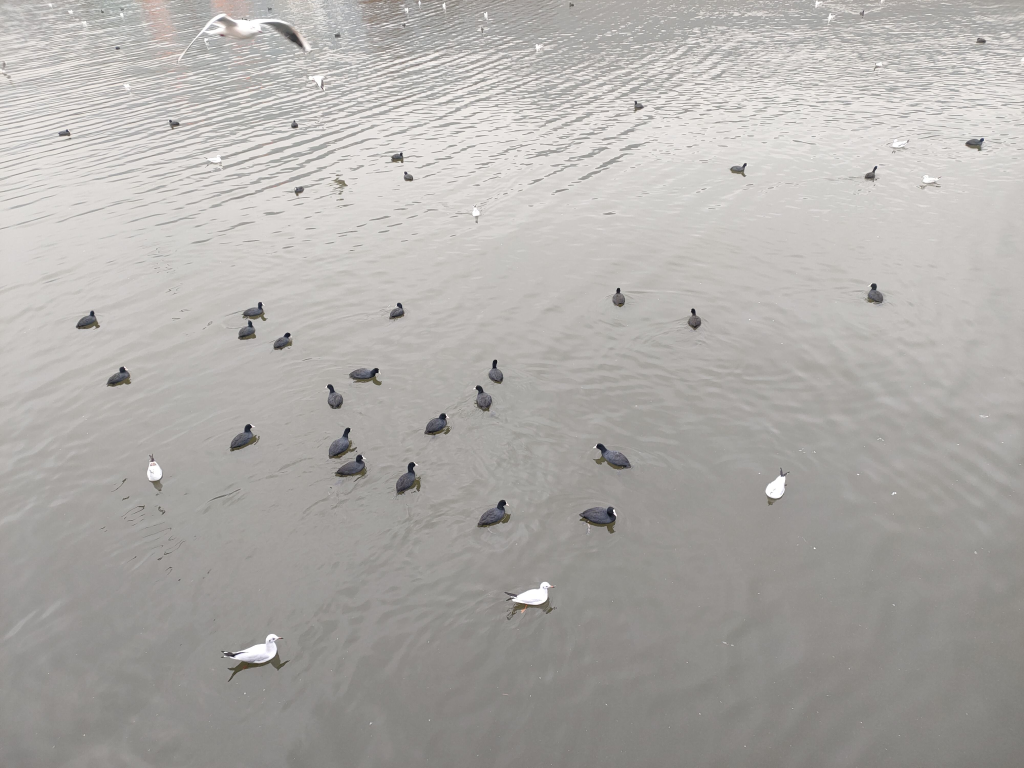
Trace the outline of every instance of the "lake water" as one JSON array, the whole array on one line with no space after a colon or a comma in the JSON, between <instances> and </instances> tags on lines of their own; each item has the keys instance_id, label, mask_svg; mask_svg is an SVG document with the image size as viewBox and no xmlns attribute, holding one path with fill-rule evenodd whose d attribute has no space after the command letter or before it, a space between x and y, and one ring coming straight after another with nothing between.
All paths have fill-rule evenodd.
<instances>
[{"instance_id":1,"label":"lake water","mask_svg":"<svg viewBox=\"0 0 1024 768\"><path fill-rule=\"evenodd\" d=\"M271 31L248 43L215 37L174 60L214 12L259 17L265 4L236 2L1 2L0 309L5 326L0 464L0 764L7 766L444 766L1014 767L1024 762L1024 342L1023 6L1018 2L895 0L863 6L765 0L536 2L532 0L385 2L266 0L310 39L308 56ZM282 636L279 665L233 671L220 652L261 642L270 631ZM338 479L326 448L347 426L369 467L364 478ZM511 615L504 594L554 583L550 608ZM578 521L585 507L613 504L620 514L612 533ZM264 302L255 342L238 341L242 309ZM419 463L420 491L396 497L393 484L410 460ZM596 463L598 440L631 458L626 472ZM782 467L790 473L785 497L769 507L763 489ZM482 530L475 520L504 497L510 521ZM235 453L227 445L251 421L260 441ZM451 433L426 437L425 422L445 410ZM351 382L348 371L379 366L379 385ZM145 480L149 452L166 473L159 488ZM473 406L477 383L495 397L487 414ZM104 386L120 365L133 374L129 386ZM345 396L341 410L328 409L326 383ZM506 375L500 386L486 379L493 357ZM886 295L881 306L864 300L871 281ZM275 353L271 341L288 331L294 346ZM705 321L697 332L685 324L692 306ZM93 309L100 328L74 328ZM325 73L326 93L306 80ZM407 316L386 319L399 300Z\"/></svg>"}]
</instances>

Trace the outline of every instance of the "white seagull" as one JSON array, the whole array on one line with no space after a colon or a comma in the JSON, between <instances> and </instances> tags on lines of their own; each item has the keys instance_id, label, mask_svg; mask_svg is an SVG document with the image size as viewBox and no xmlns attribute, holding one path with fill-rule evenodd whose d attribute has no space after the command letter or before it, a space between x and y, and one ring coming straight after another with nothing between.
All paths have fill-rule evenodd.
<instances>
[{"instance_id":1,"label":"white seagull","mask_svg":"<svg viewBox=\"0 0 1024 768\"><path fill-rule=\"evenodd\" d=\"M940 177L931 177L925 174L922 179L922 183L926 185L933 185L938 183Z\"/></svg>"},{"instance_id":2,"label":"white seagull","mask_svg":"<svg viewBox=\"0 0 1024 768\"><path fill-rule=\"evenodd\" d=\"M829 14L827 21L829 25L831 22L835 17L836 16L832 13L829 13Z\"/></svg>"},{"instance_id":3,"label":"white seagull","mask_svg":"<svg viewBox=\"0 0 1024 768\"><path fill-rule=\"evenodd\" d=\"M538 44L535 45L535 50L538 52L542 51L543 45L538 43Z\"/></svg>"},{"instance_id":4,"label":"white seagull","mask_svg":"<svg viewBox=\"0 0 1024 768\"><path fill-rule=\"evenodd\" d=\"M893 140L891 147L895 149L903 148L908 145L909 139L897 139L899 138Z\"/></svg>"},{"instance_id":5,"label":"white seagull","mask_svg":"<svg viewBox=\"0 0 1024 768\"><path fill-rule=\"evenodd\" d=\"M474 206L472 210L472 214L474 218L478 221L480 214L481 216L480 211L478 207Z\"/></svg>"},{"instance_id":6,"label":"white seagull","mask_svg":"<svg viewBox=\"0 0 1024 768\"><path fill-rule=\"evenodd\" d=\"M873 68L873 71L878 68L882 68L885 66L885 62L876 62Z\"/></svg>"},{"instance_id":7,"label":"white seagull","mask_svg":"<svg viewBox=\"0 0 1024 768\"><path fill-rule=\"evenodd\" d=\"M517 604L529 606L537 606L542 605L548 601L548 590L555 587L547 582L542 582L538 589L531 589L519 594L508 592L504 592L511 597L508 598Z\"/></svg>"},{"instance_id":8,"label":"white seagull","mask_svg":"<svg viewBox=\"0 0 1024 768\"><path fill-rule=\"evenodd\" d=\"M147 477L150 482L157 482L161 480L163 474L160 466L155 460L154 456L150 453L150 460L147 472Z\"/></svg>"},{"instance_id":9,"label":"white seagull","mask_svg":"<svg viewBox=\"0 0 1024 768\"><path fill-rule=\"evenodd\" d=\"M256 665L267 663L277 656L276 641L284 638L272 634L268 634L265 644L258 644L246 649L234 652L222 651L223 656L238 661Z\"/></svg>"},{"instance_id":10,"label":"white seagull","mask_svg":"<svg viewBox=\"0 0 1024 768\"><path fill-rule=\"evenodd\" d=\"M210 20L190 43L179 57L179 63L189 49L204 33L237 39L251 39L263 31L263 26L271 28L308 53L311 49L309 44L299 32L287 22L276 19L236 20L225 14L219 14Z\"/></svg>"},{"instance_id":11,"label":"white seagull","mask_svg":"<svg viewBox=\"0 0 1024 768\"><path fill-rule=\"evenodd\" d=\"M222 158L218 155L214 155L216 156L211 156L206 158L207 162L213 164L218 165L222 164Z\"/></svg>"},{"instance_id":12,"label":"white seagull","mask_svg":"<svg viewBox=\"0 0 1024 768\"><path fill-rule=\"evenodd\" d=\"M123 86L126 91L131 92L131 89L130 84L126 83L124 83Z\"/></svg>"},{"instance_id":13,"label":"white seagull","mask_svg":"<svg viewBox=\"0 0 1024 768\"><path fill-rule=\"evenodd\" d=\"M324 84L325 76L319 75L321 76L308 76L308 80L312 80L321 91L325 91Z\"/></svg>"},{"instance_id":14,"label":"white seagull","mask_svg":"<svg viewBox=\"0 0 1024 768\"><path fill-rule=\"evenodd\" d=\"M817 8L821 6L822 4L822 0L815 0L815 6L813 7Z\"/></svg>"},{"instance_id":15,"label":"white seagull","mask_svg":"<svg viewBox=\"0 0 1024 768\"><path fill-rule=\"evenodd\" d=\"M767 486L765 492L767 497L774 500L781 498L785 492L786 478L787 472L783 472L780 467L780 475Z\"/></svg>"}]
</instances>

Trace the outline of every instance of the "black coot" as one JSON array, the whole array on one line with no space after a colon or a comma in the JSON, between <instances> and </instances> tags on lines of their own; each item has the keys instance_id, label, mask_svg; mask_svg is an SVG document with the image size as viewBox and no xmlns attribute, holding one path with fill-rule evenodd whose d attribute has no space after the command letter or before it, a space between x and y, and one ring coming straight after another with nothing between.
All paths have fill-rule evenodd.
<instances>
[{"instance_id":1,"label":"black coot","mask_svg":"<svg viewBox=\"0 0 1024 768\"><path fill-rule=\"evenodd\" d=\"M304 186L296 186L294 189L294 194L297 196L301 195L304 191Z\"/></svg>"},{"instance_id":2,"label":"black coot","mask_svg":"<svg viewBox=\"0 0 1024 768\"><path fill-rule=\"evenodd\" d=\"M876 176L877 164L873 169L865 174L863 178L870 180L875 180Z\"/></svg>"},{"instance_id":3,"label":"black coot","mask_svg":"<svg viewBox=\"0 0 1024 768\"><path fill-rule=\"evenodd\" d=\"M612 298L613 304L617 306L623 306L625 302L625 296L621 293L621 289L617 288L615 293Z\"/></svg>"},{"instance_id":4,"label":"black coot","mask_svg":"<svg viewBox=\"0 0 1024 768\"><path fill-rule=\"evenodd\" d=\"M486 410L490 408L492 404L492 398L490 394L485 393L481 386L477 384L476 389L477 393L476 399L476 403L479 408Z\"/></svg>"},{"instance_id":5,"label":"black coot","mask_svg":"<svg viewBox=\"0 0 1024 768\"><path fill-rule=\"evenodd\" d=\"M588 509L581 513L581 518L591 524L598 525L608 525L612 524L616 521L617 516L613 507L610 506L606 508L598 507Z\"/></svg>"},{"instance_id":6,"label":"black coot","mask_svg":"<svg viewBox=\"0 0 1024 768\"><path fill-rule=\"evenodd\" d=\"M274 341L273 348L276 350L285 348L291 346L292 342L291 338L291 334L286 332L283 336Z\"/></svg>"},{"instance_id":7,"label":"black coot","mask_svg":"<svg viewBox=\"0 0 1024 768\"><path fill-rule=\"evenodd\" d=\"M296 129L300 126L299 125L296 120L293 120L292 125L291 123L291 128Z\"/></svg>"},{"instance_id":8,"label":"black coot","mask_svg":"<svg viewBox=\"0 0 1024 768\"><path fill-rule=\"evenodd\" d=\"M341 394L336 392L332 384L328 384L326 388L329 392L328 401L329 406L334 409L340 408L343 403L343 398Z\"/></svg>"},{"instance_id":9,"label":"black coot","mask_svg":"<svg viewBox=\"0 0 1024 768\"><path fill-rule=\"evenodd\" d=\"M877 290L877 283L872 283L868 292L867 297L869 302L882 303L884 299L883 294Z\"/></svg>"},{"instance_id":10,"label":"black coot","mask_svg":"<svg viewBox=\"0 0 1024 768\"><path fill-rule=\"evenodd\" d=\"M444 430L447 426L447 418L445 413L441 413L439 417L431 419L428 423L425 430L425 434L435 434Z\"/></svg>"},{"instance_id":11,"label":"black coot","mask_svg":"<svg viewBox=\"0 0 1024 768\"><path fill-rule=\"evenodd\" d=\"M403 177L405 181L410 181L410 182L414 180L414 178L411 173L407 172L404 172L404 176Z\"/></svg>"},{"instance_id":12,"label":"black coot","mask_svg":"<svg viewBox=\"0 0 1024 768\"><path fill-rule=\"evenodd\" d=\"M644 105L640 103L641 102L635 100L634 103L634 111L636 111L640 110L644 108Z\"/></svg>"},{"instance_id":13,"label":"black coot","mask_svg":"<svg viewBox=\"0 0 1024 768\"><path fill-rule=\"evenodd\" d=\"M173 129L180 126L180 122L172 119L170 120L169 121L169 125L171 129Z\"/></svg>"},{"instance_id":14,"label":"black coot","mask_svg":"<svg viewBox=\"0 0 1024 768\"><path fill-rule=\"evenodd\" d=\"M239 330L238 335L238 339L244 339L255 338L256 333L253 324L251 320L249 320L247 326Z\"/></svg>"},{"instance_id":15,"label":"black coot","mask_svg":"<svg viewBox=\"0 0 1024 768\"><path fill-rule=\"evenodd\" d=\"M343 433L343 436L333 441L329 448L329 457L332 458L338 457L348 451L351 446L351 443L349 438L350 428L346 427Z\"/></svg>"},{"instance_id":16,"label":"black coot","mask_svg":"<svg viewBox=\"0 0 1024 768\"><path fill-rule=\"evenodd\" d=\"M63 137L70 137L71 133L69 129L64 129L58 133L58 136Z\"/></svg>"},{"instance_id":17,"label":"black coot","mask_svg":"<svg viewBox=\"0 0 1024 768\"><path fill-rule=\"evenodd\" d=\"M254 436L251 424L246 424L242 433L240 433L233 438L230 445L230 450L236 450L244 447L248 445L254 440Z\"/></svg>"},{"instance_id":18,"label":"black coot","mask_svg":"<svg viewBox=\"0 0 1024 768\"><path fill-rule=\"evenodd\" d=\"M82 317L77 323L76 327L80 329L89 328L99 324L94 311L90 311L89 315Z\"/></svg>"},{"instance_id":19,"label":"black coot","mask_svg":"<svg viewBox=\"0 0 1024 768\"><path fill-rule=\"evenodd\" d=\"M731 172L739 174L745 174L745 168L747 167L747 163L740 165L735 165L730 168Z\"/></svg>"},{"instance_id":20,"label":"black coot","mask_svg":"<svg viewBox=\"0 0 1024 768\"><path fill-rule=\"evenodd\" d=\"M389 317L392 319L400 318L404 316L404 309L400 301L395 308L391 310Z\"/></svg>"},{"instance_id":21,"label":"black coot","mask_svg":"<svg viewBox=\"0 0 1024 768\"><path fill-rule=\"evenodd\" d=\"M261 317L264 313L264 308L262 302L258 302L257 307L252 307L246 310L242 313L244 317Z\"/></svg>"},{"instance_id":22,"label":"black coot","mask_svg":"<svg viewBox=\"0 0 1024 768\"><path fill-rule=\"evenodd\" d=\"M694 329L699 328L702 322L700 317L696 315L695 309L691 308L691 315L687 321L689 326Z\"/></svg>"},{"instance_id":23,"label":"black coot","mask_svg":"<svg viewBox=\"0 0 1024 768\"><path fill-rule=\"evenodd\" d=\"M487 510L480 518L478 522L478 527L484 527L493 525L502 522L506 516L506 501L503 499L498 502L496 507Z\"/></svg>"},{"instance_id":24,"label":"black coot","mask_svg":"<svg viewBox=\"0 0 1024 768\"><path fill-rule=\"evenodd\" d=\"M107 382L107 386L115 386L124 383L130 379L130 374L123 365L119 370L119 371L110 377Z\"/></svg>"},{"instance_id":25,"label":"black coot","mask_svg":"<svg viewBox=\"0 0 1024 768\"><path fill-rule=\"evenodd\" d=\"M497 360L492 360L492 368L489 372L488 377L489 375L490 380L496 383L501 383L503 380L503 374L501 370L497 368Z\"/></svg>"},{"instance_id":26,"label":"black coot","mask_svg":"<svg viewBox=\"0 0 1024 768\"><path fill-rule=\"evenodd\" d=\"M365 368L360 368L353 371L349 374L352 379L361 381L372 380L379 372L378 368L369 369Z\"/></svg>"},{"instance_id":27,"label":"black coot","mask_svg":"<svg viewBox=\"0 0 1024 768\"><path fill-rule=\"evenodd\" d=\"M406 473L400 476L396 483L396 493L402 493L412 487L416 481L416 476L414 470L416 463L414 462L409 462Z\"/></svg>"},{"instance_id":28,"label":"black coot","mask_svg":"<svg viewBox=\"0 0 1024 768\"><path fill-rule=\"evenodd\" d=\"M982 146L985 139L983 138L979 138L977 139L973 138L966 141L966 146L980 149Z\"/></svg>"},{"instance_id":29,"label":"black coot","mask_svg":"<svg viewBox=\"0 0 1024 768\"><path fill-rule=\"evenodd\" d=\"M608 450L601 442L594 447L600 451L604 460L609 464L615 467L622 468L630 468L631 464L625 455L620 452Z\"/></svg>"},{"instance_id":30,"label":"black coot","mask_svg":"<svg viewBox=\"0 0 1024 768\"><path fill-rule=\"evenodd\" d=\"M392 162L404 162L404 152L400 152L392 155L391 158Z\"/></svg>"},{"instance_id":31,"label":"black coot","mask_svg":"<svg viewBox=\"0 0 1024 768\"><path fill-rule=\"evenodd\" d=\"M350 476L357 475L365 471L366 467L363 455L359 453L354 461L349 462L341 466L335 473L338 476Z\"/></svg>"}]
</instances>

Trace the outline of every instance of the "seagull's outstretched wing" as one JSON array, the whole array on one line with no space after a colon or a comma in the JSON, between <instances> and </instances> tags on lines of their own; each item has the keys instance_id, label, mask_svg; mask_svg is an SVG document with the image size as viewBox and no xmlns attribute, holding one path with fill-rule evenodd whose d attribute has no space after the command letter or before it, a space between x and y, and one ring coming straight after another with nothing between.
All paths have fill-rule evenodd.
<instances>
[{"instance_id":1,"label":"seagull's outstretched wing","mask_svg":"<svg viewBox=\"0 0 1024 768\"><path fill-rule=\"evenodd\" d=\"M189 49L212 25L221 23L225 20L231 18L224 14L219 14L214 17L206 24L189 44L179 57L177 61L180 62Z\"/></svg>"},{"instance_id":2,"label":"seagull's outstretched wing","mask_svg":"<svg viewBox=\"0 0 1024 768\"><path fill-rule=\"evenodd\" d=\"M257 19L253 21L262 26L267 26L272 28L287 39L301 48L308 53L311 49L311 47L301 34L291 25L283 20L275 19Z\"/></svg>"}]
</instances>

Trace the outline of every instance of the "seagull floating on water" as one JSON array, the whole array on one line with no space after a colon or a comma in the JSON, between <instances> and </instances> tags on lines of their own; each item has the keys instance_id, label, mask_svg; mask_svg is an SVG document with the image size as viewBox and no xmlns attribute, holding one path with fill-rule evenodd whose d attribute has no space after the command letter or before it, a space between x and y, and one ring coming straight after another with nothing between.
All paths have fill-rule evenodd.
<instances>
[{"instance_id":1,"label":"seagull floating on water","mask_svg":"<svg viewBox=\"0 0 1024 768\"><path fill-rule=\"evenodd\" d=\"M931 177L926 174L922 178L922 183L926 185L932 185L937 184L940 177Z\"/></svg>"},{"instance_id":2,"label":"seagull floating on water","mask_svg":"<svg viewBox=\"0 0 1024 768\"><path fill-rule=\"evenodd\" d=\"M509 596L509 600L513 601L517 604L528 606L537 606L542 605L548 601L548 590L554 588L554 586L545 581L540 584L539 588L528 590L519 594L508 592L504 592Z\"/></svg>"},{"instance_id":3,"label":"seagull floating on water","mask_svg":"<svg viewBox=\"0 0 1024 768\"><path fill-rule=\"evenodd\" d=\"M543 48L543 45L539 43L535 45L535 48L536 52L540 52Z\"/></svg>"},{"instance_id":4,"label":"seagull floating on water","mask_svg":"<svg viewBox=\"0 0 1024 768\"><path fill-rule=\"evenodd\" d=\"M312 75L307 78L314 82L321 91L325 91L324 82L326 76L320 75Z\"/></svg>"},{"instance_id":5,"label":"seagull floating on water","mask_svg":"<svg viewBox=\"0 0 1024 768\"><path fill-rule=\"evenodd\" d=\"M828 24L832 23L831 22L835 17L834 13L829 13L827 21Z\"/></svg>"},{"instance_id":6,"label":"seagull floating on water","mask_svg":"<svg viewBox=\"0 0 1024 768\"><path fill-rule=\"evenodd\" d=\"M768 498L776 500L782 497L785 492L786 478L787 472L783 472L780 467L780 475L767 486L765 492Z\"/></svg>"},{"instance_id":7,"label":"seagull floating on water","mask_svg":"<svg viewBox=\"0 0 1024 768\"><path fill-rule=\"evenodd\" d=\"M278 652L276 642L285 638L269 633L264 644L258 644L246 649L234 652L222 651L223 657L250 664L257 665L267 663L277 656Z\"/></svg>"},{"instance_id":8,"label":"seagull floating on water","mask_svg":"<svg viewBox=\"0 0 1024 768\"><path fill-rule=\"evenodd\" d=\"M222 158L218 155L210 156L206 158L207 162L218 165L222 164Z\"/></svg>"},{"instance_id":9,"label":"seagull floating on water","mask_svg":"<svg viewBox=\"0 0 1024 768\"><path fill-rule=\"evenodd\" d=\"M131 92L131 89L130 84L126 83L124 83L123 86L126 91Z\"/></svg>"},{"instance_id":10,"label":"seagull floating on water","mask_svg":"<svg viewBox=\"0 0 1024 768\"><path fill-rule=\"evenodd\" d=\"M153 454L150 454L150 460L147 471L147 477L150 482L157 482L161 480L163 473L161 468L155 460Z\"/></svg>"},{"instance_id":11,"label":"seagull floating on water","mask_svg":"<svg viewBox=\"0 0 1024 768\"><path fill-rule=\"evenodd\" d=\"M474 206L472 210L472 215L478 223L478 221L480 214L481 216L480 211L478 207Z\"/></svg>"},{"instance_id":12,"label":"seagull floating on water","mask_svg":"<svg viewBox=\"0 0 1024 768\"><path fill-rule=\"evenodd\" d=\"M893 140L891 147L895 149L903 148L907 146L909 142L909 139L897 139L899 138Z\"/></svg>"},{"instance_id":13,"label":"seagull floating on water","mask_svg":"<svg viewBox=\"0 0 1024 768\"><path fill-rule=\"evenodd\" d=\"M271 28L308 53L311 49L308 43L300 33L290 23L277 19L236 20L225 14L218 14L209 21L189 44L179 57L177 62L180 62L189 49L204 33L237 39L251 39L263 31L264 26Z\"/></svg>"}]
</instances>

